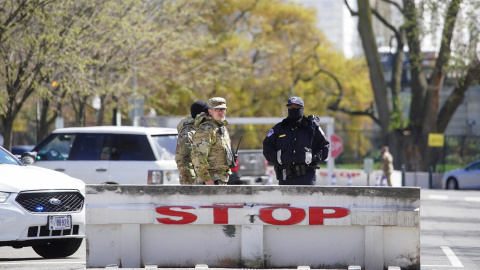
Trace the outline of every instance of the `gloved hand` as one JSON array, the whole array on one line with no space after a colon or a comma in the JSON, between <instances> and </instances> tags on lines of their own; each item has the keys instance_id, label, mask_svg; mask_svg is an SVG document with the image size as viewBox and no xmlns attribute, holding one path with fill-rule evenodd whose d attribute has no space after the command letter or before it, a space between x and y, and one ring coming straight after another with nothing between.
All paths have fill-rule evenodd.
<instances>
[{"instance_id":1,"label":"gloved hand","mask_svg":"<svg viewBox=\"0 0 480 270\"><path fill-rule=\"evenodd\" d=\"M281 150L278 150L277 153L277 163L280 165L282 165L281 156Z\"/></svg>"},{"instance_id":2,"label":"gloved hand","mask_svg":"<svg viewBox=\"0 0 480 270\"><path fill-rule=\"evenodd\" d=\"M312 161L315 162L313 159L312 152L309 151L305 153L305 162L307 165L312 163Z\"/></svg>"},{"instance_id":3,"label":"gloved hand","mask_svg":"<svg viewBox=\"0 0 480 270\"><path fill-rule=\"evenodd\" d=\"M314 163L318 163L322 161L323 160L322 155L322 151L319 152L319 153L313 156L313 161Z\"/></svg>"}]
</instances>

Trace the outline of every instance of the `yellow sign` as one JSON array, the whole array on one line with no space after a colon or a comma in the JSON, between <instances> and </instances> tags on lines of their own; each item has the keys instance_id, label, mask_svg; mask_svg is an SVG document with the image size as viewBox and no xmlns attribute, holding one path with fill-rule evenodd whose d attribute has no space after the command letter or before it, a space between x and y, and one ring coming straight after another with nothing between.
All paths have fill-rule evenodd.
<instances>
[{"instance_id":1,"label":"yellow sign","mask_svg":"<svg viewBox=\"0 0 480 270\"><path fill-rule=\"evenodd\" d=\"M428 146L433 147L443 147L444 145L444 135L440 133L429 133L428 140Z\"/></svg>"},{"instance_id":2,"label":"yellow sign","mask_svg":"<svg viewBox=\"0 0 480 270\"><path fill-rule=\"evenodd\" d=\"M15 120L13 124L13 131L16 132L26 132L27 130L27 121L25 120Z\"/></svg>"}]
</instances>

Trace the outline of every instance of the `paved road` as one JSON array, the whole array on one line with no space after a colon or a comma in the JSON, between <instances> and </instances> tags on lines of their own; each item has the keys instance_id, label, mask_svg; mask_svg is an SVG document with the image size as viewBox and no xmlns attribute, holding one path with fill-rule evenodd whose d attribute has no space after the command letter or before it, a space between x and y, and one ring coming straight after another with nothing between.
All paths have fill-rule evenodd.
<instances>
[{"instance_id":1,"label":"paved road","mask_svg":"<svg viewBox=\"0 0 480 270\"><path fill-rule=\"evenodd\" d=\"M86 269L86 256L85 241L83 241L82 245L75 254L65 259L44 259L35 253L31 247L21 248L23 249L16 249L9 247L0 247L0 269L30 270L35 269L35 270L42 269L49 270Z\"/></svg>"},{"instance_id":2,"label":"paved road","mask_svg":"<svg viewBox=\"0 0 480 270\"><path fill-rule=\"evenodd\" d=\"M480 191L455 191L433 190L422 190L421 195L421 261L422 269L480 269Z\"/></svg>"},{"instance_id":3,"label":"paved road","mask_svg":"<svg viewBox=\"0 0 480 270\"><path fill-rule=\"evenodd\" d=\"M480 269L480 191L456 191L434 190L421 190L421 266L422 270L446 270L450 269L461 270L469 270ZM40 257L30 248L25 248L17 250L9 247L0 247L0 269L51 269L56 270L85 269L86 252L84 243L77 253L66 259L45 260Z\"/></svg>"}]
</instances>

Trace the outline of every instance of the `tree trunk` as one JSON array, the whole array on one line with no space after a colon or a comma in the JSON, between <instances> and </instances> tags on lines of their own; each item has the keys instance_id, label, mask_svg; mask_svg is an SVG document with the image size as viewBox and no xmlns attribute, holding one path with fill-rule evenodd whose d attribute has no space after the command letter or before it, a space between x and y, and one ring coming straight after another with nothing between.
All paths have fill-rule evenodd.
<instances>
[{"instance_id":1,"label":"tree trunk","mask_svg":"<svg viewBox=\"0 0 480 270\"><path fill-rule=\"evenodd\" d=\"M420 139L423 156L421 167L421 170L426 171L432 166L436 165L438 154L438 149L428 146L428 136L432 133L438 133L439 131L437 124L439 107L440 91L442 88L445 75L445 69L448 65L451 54L451 50L450 48L453 36L453 33L457 16L460 6L461 0L452 0L449 4L445 19L444 28L443 28L441 44L438 57L437 58L431 81L427 89L423 107L423 112L424 118L422 126L421 139Z\"/></svg>"},{"instance_id":2,"label":"tree trunk","mask_svg":"<svg viewBox=\"0 0 480 270\"><path fill-rule=\"evenodd\" d=\"M97 110L97 115L96 124L97 126L101 126L104 124L105 118L105 105L108 95L106 94L102 94L100 97L100 103L101 105L98 111Z\"/></svg>"},{"instance_id":3,"label":"tree trunk","mask_svg":"<svg viewBox=\"0 0 480 270\"><path fill-rule=\"evenodd\" d=\"M378 116L382 133L383 143L387 144L387 135L390 119L390 110L387 97L386 84L383 69L380 60L371 21L372 19L372 14L368 0L358 0L358 9L359 18L358 29L369 68L370 74L370 80L371 80L374 93L375 102L378 112Z\"/></svg>"},{"instance_id":4,"label":"tree trunk","mask_svg":"<svg viewBox=\"0 0 480 270\"><path fill-rule=\"evenodd\" d=\"M61 104L57 105L57 110L52 110L51 105L51 101L46 99L42 100L42 105L40 119L38 129L38 135L37 137L38 141L37 143L44 139L47 135L48 136L51 130L50 130L55 121L55 120L59 115ZM48 111L52 111L52 116L48 117Z\"/></svg>"},{"instance_id":5,"label":"tree trunk","mask_svg":"<svg viewBox=\"0 0 480 270\"><path fill-rule=\"evenodd\" d=\"M0 118L3 128L4 145L3 146L4 148L10 151L12 146L12 137L13 127L14 117L12 117L12 115L7 112L7 114L6 115L0 116Z\"/></svg>"},{"instance_id":6,"label":"tree trunk","mask_svg":"<svg viewBox=\"0 0 480 270\"><path fill-rule=\"evenodd\" d=\"M459 79L459 81L454 89L440 110L437 122L438 131L443 133L446 129L450 121L458 107L460 106L464 99L465 93L472 82L480 78L480 60L477 58L470 63L467 73L464 77Z\"/></svg>"}]
</instances>

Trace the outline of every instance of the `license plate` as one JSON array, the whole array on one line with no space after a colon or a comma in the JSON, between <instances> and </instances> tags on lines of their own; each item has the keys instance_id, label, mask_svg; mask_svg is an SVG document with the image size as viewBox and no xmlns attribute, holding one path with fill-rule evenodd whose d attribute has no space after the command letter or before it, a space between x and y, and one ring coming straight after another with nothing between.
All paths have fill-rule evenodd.
<instances>
[{"instance_id":1,"label":"license plate","mask_svg":"<svg viewBox=\"0 0 480 270\"><path fill-rule=\"evenodd\" d=\"M56 230L71 229L71 216L67 215L63 216L49 216L49 229L52 230Z\"/></svg>"}]
</instances>

